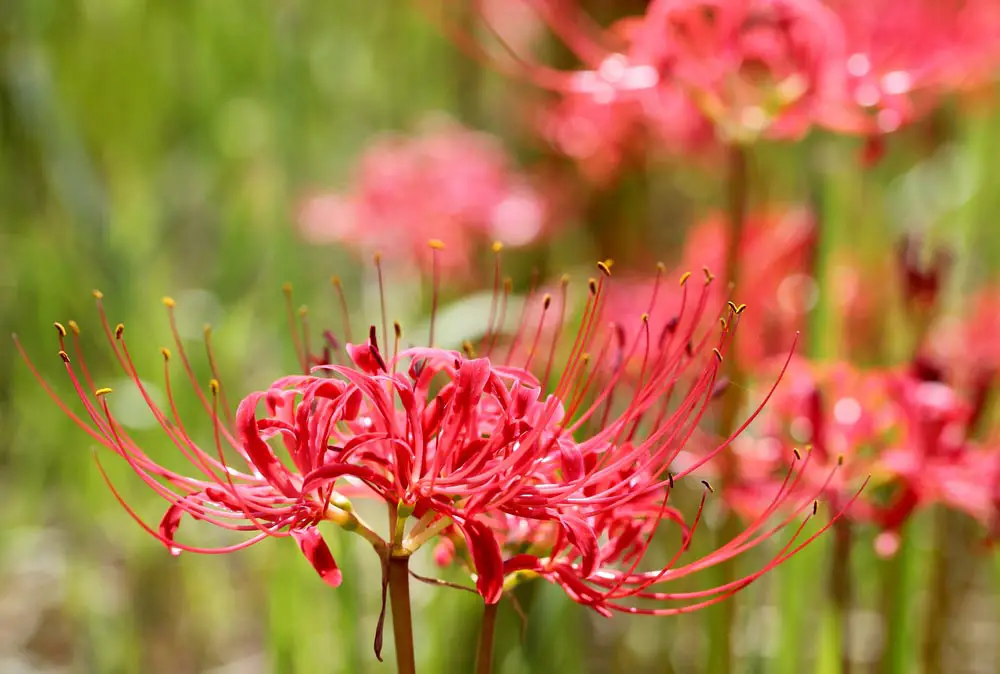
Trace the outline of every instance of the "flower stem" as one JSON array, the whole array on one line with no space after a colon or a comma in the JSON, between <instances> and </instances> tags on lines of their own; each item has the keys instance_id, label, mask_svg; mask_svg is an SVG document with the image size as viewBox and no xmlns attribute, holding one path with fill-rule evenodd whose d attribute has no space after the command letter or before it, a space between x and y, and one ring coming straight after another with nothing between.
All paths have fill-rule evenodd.
<instances>
[{"instance_id":1,"label":"flower stem","mask_svg":"<svg viewBox=\"0 0 1000 674\"><path fill-rule=\"evenodd\" d=\"M850 627L853 587L851 569L852 534L850 522L842 518L834 524L833 555L829 578L829 593L834 613L834 621L833 632L836 637L836 647L839 652L840 674L852 674Z\"/></svg>"},{"instance_id":2,"label":"flower stem","mask_svg":"<svg viewBox=\"0 0 1000 674\"><path fill-rule=\"evenodd\" d=\"M746 222L748 203L748 160L746 148L735 142L727 148L727 175L726 179L727 201L727 229L724 277L726 282L739 287L741 245ZM708 671L719 674L729 674L733 668L731 644L736 615L734 603L730 600L723 602L709 612L711 642L708 660ZM720 419L719 434L726 438L734 429L742 402L742 392L744 388L743 375L737 359L737 349L730 347L726 352L727 375L731 383L723 399ZM718 532L721 543L727 542L739 534L740 526L735 514L728 511ZM719 566L720 584L727 584L737 577L734 560L730 560ZM729 456L724 454L721 458L720 470L724 483L733 480L733 466Z\"/></svg>"},{"instance_id":3,"label":"flower stem","mask_svg":"<svg viewBox=\"0 0 1000 674\"><path fill-rule=\"evenodd\" d=\"M910 671L913 636L909 617L913 607L911 599L912 547L909 538L909 527L904 527L901 533L901 543L899 549L893 557L882 562L882 620L885 627L885 636L880 666L878 671L882 674L899 674Z\"/></svg>"},{"instance_id":4,"label":"flower stem","mask_svg":"<svg viewBox=\"0 0 1000 674\"><path fill-rule=\"evenodd\" d=\"M942 652L951 610L951 597L948 586L949 574L949 558L948 551L951 544L949 511L940 506L935 513L934 532L934 542L930 582L930 592L929 601L924 613L924 641L922 655L922 673L927 674L941 674L944 670L942 664Z\"/></svg>"},{"instance_id":5,"label":"flower stem","mask_svg":"<svg viewBox=\"0 0 1000 674\"><path fill-rule=\"evenodd\" d=\"M409 589L409 576L408 569L409 555L390 557L388 564L388 581L392 616L398 674L415 674L414 644Z\"/></svg>"},{"instance_id":6,"label":"flower stem","mask_svg":"<svg viewBox=\"0 0 1000 674\"><path fill-rule=\"evenodd\" d=\"M485 604L479 639L477 653L476 674L491 674L492 670L496 620L499 603Z\"/></svg>"}]
</instances>

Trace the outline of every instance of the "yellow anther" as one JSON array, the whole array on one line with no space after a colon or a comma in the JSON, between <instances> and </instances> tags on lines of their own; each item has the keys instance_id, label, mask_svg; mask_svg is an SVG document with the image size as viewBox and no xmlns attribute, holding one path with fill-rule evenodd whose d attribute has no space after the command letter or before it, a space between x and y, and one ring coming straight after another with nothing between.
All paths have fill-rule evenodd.
<instances>
[{"instance_id":1,"label":"yellow anther","mask_svg":"<svg viewBox=\"0 0 1000 674\"><path fill-rule=\"evenodd\" d=\"M102 299L104 295L103 294L100 290L96 289L95 288L92 292L93 297L98 300Z\"/></svg>"},{"instance_id":2,"label":"yellow anther","mask_svg":"<svg viewBox=\"0 0 1000 674\"><path fill-rule=\"evenodd\" d=\"M681 277L679 283L680 286L684 286L689 279L691 275L691 272L685 272Z\"/></svg>"},{"instance_id":3,"label":"yellow anther","mask_svg":"<svg viewBox=\"0 0 1000 674\"><path fill-rule=\"evenodd\" d=\"M161 347L161 353L165 361L169 361L170 357L171 359L171 354L170 350L165 347Z\"/></svg>"},{"instance_id":4,"label":"yellow anther","mask_svg":"<svg viewBox=\"0 0 1000 674\"><path fill-rule=\"evenodd\" d=\"M54 322L53 324L60 336L61 337L65 337L67 334L66 328L59 322Z\"/></svg>"},{"instance_id":5,"label":"yellow anther","mask_svg":"<svg viewBox=\"0 0 1000 674\"><path fill-rule=\"evenodd\" d=\"M118 323L115 329L115 335L116 339L121 339L123 335L125 328L124 324Z\"/></svg>"},{"instance_id":6,"label":"yellow anther","mask_svg":"<svg viewBox=\"0 0 1000 674\"><path fill-rule=\"evenodd\" d=\"M721 351L717 348L713 348L713 352L717 359L720 364L723 360L723 357Z\"/></svg>"},{"instance_id":7,"label":"yellow anther","mask_svg":"<svg viewBox=\"0 0 1000 674\"><path fill-rule=\"evenodd\" d=\"M500 253L503 248L503 243L499 241L495 241L492 245L492 251L495 253Z\"/></svg>"},{"instance_id":8,"label":"yellow anther","mask_svg":"<svg viewBox=\"0 0 1000 674\"><path fill-rule=\"evenodd\" d=\"M65 363L69 363L70 361L70 357L65 351L61 350L58 353L60 357Z\"/></svg>"},{"instance_id":9,"label":"yellow anther","mask_svg":"<svg viewBox=\"0 0 1000 674\"><path fill-rule=\"evenodd\" d=\"M113 389L109 388L100 388L95 391L94 395L97 397L102 397L108 394L112 393Z\"/></svg>"},{"instance_id":10,"label":"yellow anther","mask_svg":"<svg viewBox=\"0 0 1000 674\"><path fill-rule=\"evenodd\" d=\"M213 395L218 395L220 388L220 384L218 380L213 378L209 383L210 390Z\"/></svg>"},{"instance_id":11,"label":"yellow anther","mask_svg":"<svg viewBox=\"0 0 1000 674\"><path fill-rule=\"evenodd\" d=\"M444 242L438 239L431 239L427 242L429 247L434 250L444 250L445 246Z\"/></svg>"},{"instance_id":12,"label":"yellow anther","mask_svg":"<svg viewBox=\"0 0 1000 674\"><path fill-rule=\"evenodd\" d=\"M69 320L68 323L69 328L77 337L80 333L80 328L75 320Z\"/></svg>"},{"instance_id":13,"label":"yellow anther","mask_svg":"<svg viewBox=\"0 0 1000 674\"><path fill-rule=\"evenodd\" d=\"M168 308L175 308L176 304L175 300L169 296L164 296L162 299L162 303Z\"/></svg>"}]
</instances>

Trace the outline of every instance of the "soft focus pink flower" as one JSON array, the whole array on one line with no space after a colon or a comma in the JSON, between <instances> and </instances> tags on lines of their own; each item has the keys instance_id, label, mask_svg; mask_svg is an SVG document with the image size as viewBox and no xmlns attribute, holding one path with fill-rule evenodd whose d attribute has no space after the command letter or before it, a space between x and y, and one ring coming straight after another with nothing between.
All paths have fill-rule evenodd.
<instances>
[{"instance_id":1,"label":"soft focus pink flower","mask_svg":"<svg viewBox=\"0 0 1000 674\"><path fill-rule=\"evenodd\" d=\"M844 57L844 41L838 17L818 0L652 0L629 57L634 62L652 65L660 77L658 87L677 88L687 93L701 111L721 129L724 139L754 139L761 134L779 138L800 137L815 123L835 125L842 111L847 82L840 66Z\"/></svg>"},{"instance_id":2,"label":"soft focus pink flower","mask_svg":"<svg viewBox=\"0 0 1000 674\"><path fill-rule=\"evenodd\" d=\"M805 329L806 318L817 300L818 285L811 275L811 262L817 234L815 219L812 213L804 207L773 207L748 214L739 248L739 277L735 289L729 290L728 285L733 280L720 277L716 292L736 295L751 308L741 319L744 326L738 334L737 347L740 359L748 368L770 356L787 355L797 332ZM707 267L714 270L724 270L728 235L726 219L722 213L716 213L705 219L694 228L684 244L683 265L688 268Z\"/></svg>"},{"instance_id":3,"label":"soft focus pink flower","mask_svg":"<svg viewBox=\"0 0 1000 674\"><path fill-rule=\"evenodd\" d=\"M862 372L845 363L816 364L796 356L788 366L781 383L765 410L749 432L733 443L738 481L725 487L727 501L744 517L756 516L768 501L762 499L782 476L789 457L796 453L809 453L811 460L803 481L815 489L821 489L833 503L844 503L854 496L857 483L872 471L880 450L892 442L894 425L897 419L887 397L882 377ZM849 514L853 519L864 520L873 517L868 498L856 502ZM839 471L831 470L837 466L843 466Z\"/></svg>"},{"instance_id":4,"label":"soft focus pink flower","mask_svg":"<svg viewBox=\"0 0 1000 674\"><path fill-rule=\"evenodd\" d=\"M949 383L973 398L985 396L994 380L1000 373L1000 342L997 338L1000 333L1000 291L993 286L981 290L971 297L966 312L940 320L932 330L926 350L928 357L947 370Z\"/></svg>"},{"instance_id":5,"label":"soft focus pink flower","mask_svg":"<svg viewBox=\"0 0 1000 674\"><path fill-rule=\"evenodd\" d=\"M933 373L909 370L904 372L887 374L886 381L891 399L898 411L900 436L896 444L882 451L879 458L879 469L887 472L898 486L897 493L891 502L876 512L876 522L887 531L896 531L920 507L933 503L939 503L964 512L983 523L990 523L994 511L993 496L994 481L990 468L995 459L994 454L978 445L969 435L974 408L950 386L933 378Z\"/></svg>"},{"instance_id":6,"label":"soft focus pink flower","mask_svg":"<svg viewBox=\"0 0 1000 674\"><path fill-rule=\"evenodd\" d=\"M1000 27L1000 14L992 0L870 0L826 0L841 21L846 38L846 67L853 103L859 109L872 115L871 133L889 133L924 115L937 105L942 97L959 90L978 85L995 76L1000 54L997 43Z\"/></svg>"},{"instance_id":7,"label":"soft focus pink flower","mask_svg":"<svg viewBox=\"0 0 1000 674\"><path fill-rule=\"evenodd\" d=\"M444 274L467 275L471 270L477 245L496 240L518 247L540 239L548 219L546 202L528 177L515 171L499 140L485 133L470 131L448 120L427 124L415 137L385 136L370 146L360 159L352 185L345 194L318 194L306 199L299 208L298 222L301 233L309 241L322 244L339 243L367 253L378 251L394 260L419 259L430 237L445 237L450 243L440 260Z\"/></svg>"}]
</instances>

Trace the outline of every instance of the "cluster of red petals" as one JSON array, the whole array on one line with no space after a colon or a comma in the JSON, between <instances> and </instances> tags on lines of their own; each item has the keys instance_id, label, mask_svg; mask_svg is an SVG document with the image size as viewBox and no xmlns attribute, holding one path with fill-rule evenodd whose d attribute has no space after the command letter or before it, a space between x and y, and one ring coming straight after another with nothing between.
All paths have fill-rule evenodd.
<instances>
[{"instance_id":1,"label":"cluster of red petals","mask_svg":"<svg viewBox=\"0 0 1000 674\"><path fill-rule=\"evenodd\" d=\"M859 109L870 113L872 120L867 130L877 133L891 132L929 112L948 94L983 85L995 77L1000 55L996 37L1000 34L1000 10L989 0L825 0L838 15L846 41L846 67L852 101Z\"/></svg>"},{"instance_id":2,"label":"cluster of red petals","mask_svg":"<svg viewBox=\"0 0 1000 674\"><path fill-rule=\"evenodd\" d=\"M805 329L807 316L816 300L817 286L810 273L810 260L814 249L816 230L813 215L804 208L774 208L767 211L752 212L748 217L739 247L741 276L738 287L739 296L752 310L740 318L742 329L737 332L732 346L743 367L754 368L772 357L785 356L791 351L796 335ZM621 280L609 288L606 318L616 326L622 344L630 343L638 333L637 324L633 317L647 310L653 335L660 335L680 312L689 320L698 319L700 330L710 330L717 316L707 312L680 311L682 302L681 288L655 278L632 277ZM680 268L724 270L728 233L724 215L716 212L696 225L687 236ZM721 275L712 285L709 306L723 306L729 298L730 280ZM650 308L648 298L652 292L657 292L657 300Z\"/></svg>"},{"instance_id":3,"label":"cluster of red petals","mask_svg":"<svg viewBox=\"0 0 1000 674\"><path fill-rule=\"evenodd\" d=\"M506 43L500 30L491 34L504 48L495 55L453 26L448 29L461 43L505 69L559 95L561 100L543 117L542 132L554 145L576 159L591 177L602 180L614 174L632 153L649 147L651 138L670 151L693 151L719 136L728 141L748 141L760 136L797 139L814 126L870 136L891 132L927 113L946 95L981 85L994 78L999 61L1000 10L989 0L652 0L641 15L619 16L608 28L597 25L576 2L526 1L579 60L579 70L562 71L541 64L522 49Z\"/></svg>"},{"instance_id":4,"label":"cluster of red petals","mask_svg":"<svg viewBox=\"0 0 1000 674\"><path fill-rule=\"evenodd\" d=\"M727 487L727 499L734 508L746 516L753 516L761 509L761 492L774 482L789 453L808 451L816 470L806 475L806 483L822 484L828 499L838 504L854 496L853 482L862 474L873 474L876 488L854 504L847 515L855 521L873 523L883 531L876 540L876 550L883 555L894 554L899 545L899 530L918 509L936 503L966 513L989 527L997 514L996 489L1000 459L997 449L974 439L972 433L983 402L966 400L951 386L941 380L939 371L919 362L902 370L858 370L845 363L816 364L796 359L786 368L785 385L778 390L752 430L734 443L740 480ZM839 464L844 466L833 478L823 468Z\"/></svg>"},{"instance_id":5,"label":"cluster of red petals","mask_svg":"<svg viewBox=\"0 0 1000 674\"><path fill-rule=\"evenodd\" d=\"M815 508L816 489L805 499L800 488L807 468L791 469L770 495L770 502L738 537L696 560L680 563L700 523L701 507L689 521L668 501L675 486L723 451L745 426L678 471L672 465L690 441L719 387L721 365L742 309L731 304L722 330L700 332L697 321L681 316L658 339L652 336L645 316L625 355L643 354L635 376L596 377L611 342L601 331L608 267L602 263L600 280L592 280L582 323L567 339L569 354L551 391L532 372L532 358L553 358L531 350L525 363L494 354L492 338L507 298L496 297L481 356L428 347L382 353L373 327L366 343L353 344L304 374L285 377L243 399L230 419L223 390L215 378L206 392L198 383L174 326L175 344L187 377L212 422L215 438L207 447L194 442L177 411L170 376L171 352L163 350L167 408L156 405L139 376L121 325L112 329L100 308L102 325L117 361L142 395L165 434L191 466L187 475L159 464L134 441L106 404L110 389L97 389L79 350L78 327L71 321L75 355L67 353L67 330L58 323L61 356L85 414L79 416L41 380L58 405L96 441L126 461L144 483L170 504L158 528L147 525L131 507L121 502L136 521L174 552L230 552L270 537L293 537L327 584L338 586L342 576L317 527L325 519L366 537L382 555L406 555L437 536L441 561L451 560L459 547L485 601L498 602L507 580L529 573L559 584L575 600L605 614L612 611L665 614L689 611L723 600L796 552L822 531L800 541L804 521L768 564L748 577L700 592L664 593L661 585L745 553ZM175 536L184 516L247 536L240 542L214 549L181 543ZM385 541L353 513L353 498L370 498L387 503L394 520ZM648 572L650 541L661 525L676 528L680 541L677 553ZM708 274L703 288L681 305L696 313L705 312L711 278ZM635 608L629 599L656 599L669 605ZM417 522L405 533L405 520L411 515ZM166 302L173 327L173 301ZM694 283L683 280L684 295Z\"/></svg>"},{"instance_id":6,"label":"cluster of red petals","mask_svg":"<svg viewBox=\"0 0 1000 674\"><path fill-rule=\"evenodd\" d=\"M782 383L751 430L733 443L739 480L726 488L727 500L734 509L745 517L754 516L762 507L761 499L780 474L790 455L808 453L811 467L803 482L814 487L822 487L828 499L840 504L854 495L857 481L874 470L880 451L890 446L893 441L897 418L887 396L883 380L856 369L847 363L818 364L796 356L787 366ZM871 516L871 493L863 499L857 501L849 514L857 520ZM843 466L838 472L831 471L836 466Z\"/></svg>"},{"instance_id":7,"label":"cluster of red petals","mask_svg":"<svg viewBox=\"0 0 1000 674\"><path fill-rule=\"evenodd\" d=\"M477 244L499 240L510 245L524 245L541 238L547 219L547 205L530 178L516 171L498 139L484 133L472 131L446 119L429 120L414 136L388 135L377 140L362 153L352 185L346 194L320 193L303 200L298 213L299 230L307 240L317 243L339 243L368 254L377 251L397 261L421 258L429 238L442 237L450 243L439 259L444 274L467 275L471 270Z\"/></svg>"}]
</instances>

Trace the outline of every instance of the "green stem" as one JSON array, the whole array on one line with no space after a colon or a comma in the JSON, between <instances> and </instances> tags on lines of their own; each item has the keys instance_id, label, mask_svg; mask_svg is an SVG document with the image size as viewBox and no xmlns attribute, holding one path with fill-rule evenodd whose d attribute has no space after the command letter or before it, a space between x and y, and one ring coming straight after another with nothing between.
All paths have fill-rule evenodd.
<instances>
[{"instance_id":1,"label":"green stem","mask_svg":"<svg viewBox=\"0 0 1000 674\"><path fill-rule=\"evenodd\" d=\"M415 674L414 644L409 589L409 574L408 569L409 555L390 557L388 564L388 581L393 623L398 674Z\"/></svg>"},{"instance_id":2,"label":"green stem","mask_svg":"<svg viewBox=\"0 0 1000 674\"><path fill-rule=\"evenodd\" d=\"M942 655L944 640L951 607L951 595L948 587L949 567L950 523L949 512L940 506L935 514L934 529L934 542L930 583L930 594L928 604L924 612L924 641L922 653L922 670L924 674L943 674Z\"/></svg>"},{"instance_id":3,"label":"green stem","mask_svg":"<svg viewBox=\"0 0 1000 674\"><path fill-rule=\"evenodd\" d=\"M883 562L882 575L882 620L885 627L885 636L879 671L883 674L900 674L909 671L908 667L911 663L912 639L909 618L910 611L913 607L910 601L911 546L909 540L909 525L900 531L901 541L899 549L893 557Z\"/></svg>"},{"instance_id":4,"label":"green stem","mask_svg":"<svg viewBox=\"0 0 1000 674\"><path fill-rule=\"evenodd\" d=\"M739 283L741 245L747 217L749 180L747 150L743 145L733 143L727 150L727 208L728 224L724 276L726 282L737 288ZM708 660L708 670L714 674L727 674L733 670L731 641L736 617L734 601L725 601L709 613L711 641ZM720 421L720 434L726 438L735 429L745 387L743 373L739 365L735 348L729 348L726 353L727 375L731 383L723 397ZM729 511L725 517L719 532L720 543L724 544L739 534L740 524L736 516ZM718 566L721 584L731 583L736 577L736 564L733 558ZM721 457L721 475L724 482L732 481L734 468L727 454Z\"/></svg>"},{"instance_id":5,"label":"green stem","mask_svg":"<svg viewBox=\"0 0 1000 674\"><path fill-rule=\"evenodd\" d=\"M479 639L477 653L476 674L491 674L493 662L494 638L497 614L499 603L485 604Z\"/></svg>"},{"instance_id":6,"label":"green stem","mask_svg":"<svg viewBox=\"0 0 1000 674\"><path fill-rule=\"evenodd\" d=\"M841 674L852 674L850 627L850 614L853 594L851 567L852 533L850 523L844 519L839 519L834 526L833 555L829 579L829 592L834 612L833 633L835 637L836 649L839 653Z\"/></svg>"}]
</instances>

